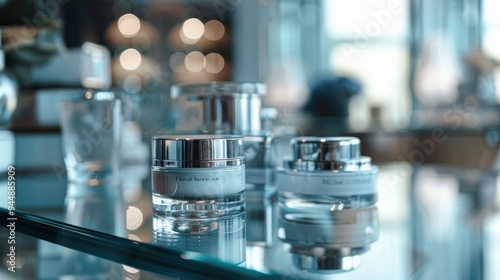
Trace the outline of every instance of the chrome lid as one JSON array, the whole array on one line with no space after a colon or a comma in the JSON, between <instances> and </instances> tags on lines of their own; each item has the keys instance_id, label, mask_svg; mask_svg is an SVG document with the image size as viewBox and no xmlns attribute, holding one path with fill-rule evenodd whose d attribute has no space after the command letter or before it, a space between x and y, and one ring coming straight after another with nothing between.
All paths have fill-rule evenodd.
<instances>
[{"instance_id":1,"label":"chrome lid","mask_svg":"<svg viewBox=\"0 0 500 280\"><path fill-rule=\"evenodd\" d=\"M243 155L243 138L238 136L222 135L157 135L152 138L152 150L153 166L172 166L176 167L185 166L178 163L187 162L213 162L235 160L235 165L242 165ZM196 168L196 165L191 166Z\"/></svg>"},{"instance_id":2,"label":"chrome lid","mask_svg":"<svg viewBox=\"0 0 500 280\"><path fill-rule=\"evenodd\" d=\"M180 111L180 119L177 124L176 130L181 131L198 130L210 133L219 133L242 134L247 135L251 132L260 131L261 127L260 113L262 106L262 97L267 91L265 84L257 83L217 82L211 83L189 84L179 84L171 86L171 95Z\"/></svg>"},{"instance_id":3,"label":"chrome lid","mask_svg":"<svg viewBox=\"0 0 500 280\"><path fill-rule=\"evenodd\" d=\"M360 140L355 137L298 137L291 139L291 143L295 160L312 161L332 161L356 159L360 157Z\"/></svg>"},{"instance_id":4,"label":"chrome lid","mask_svg":"<svg viewBox=\"0 0 500 280\"><path fill-rule=\"evenodd\" d=\"M284 167L288 169L292 169L312 171L317 170L362 170L371 168L371 157L360 156L360 140L355 137L295 137L290 140L290 144L292 149L292 158L284 161Z\"/></svg>"}]
</instances>

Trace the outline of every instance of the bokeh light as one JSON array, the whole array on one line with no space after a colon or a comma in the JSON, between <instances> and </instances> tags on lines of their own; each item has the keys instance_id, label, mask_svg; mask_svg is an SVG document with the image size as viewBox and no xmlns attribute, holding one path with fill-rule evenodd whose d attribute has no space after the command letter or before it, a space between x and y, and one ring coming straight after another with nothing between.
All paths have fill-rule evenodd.
<instances>
[{"instance_id":1,"label":"bokeh light","mask_svg":"<svg viewBox=\"0 0 500 280\"><path fill-rule=\"evenodd\" d=\"M123 269L127 272L131 274L136 274L140 272L138 269L128 266L124 265L122 265Z\"/></svg>"},{"instance_id":2,"label":"bokeh light","mask_svg":"<svg viewBox=\"0 0 500 280\"><path fill-rule=\"evenodd\" d=\"M204 55L200 52L198 51L194 51L187 54L184 61L187 69L188 70L192 72L200 72L204 68L206 64L206 60Z\"/></svg>"},{"instance_id":3,"label":"bokeh light","mask_svg":"<svg viewBox=\"0 0 500 280\"><path fill-rule=\"evenodd\" d=\"M185 37L191 40L196 40L196 41L200 39L204 32L205 28L202 22L198 19L194 18L190 18L183 23L181 31Z\"/></svg>"},{"instance_id":4,"label":"bokeh light","mask_svg":"<svg viewBox=\"0 0 500 280\"><path fill-rule=\"evenodd\" d=\"M127 208L126 215L126 226L128 230L135 230L139 228L142 225L143 221L143 214L139 208L131 206Z\"/></svg>"},{"instance_id":5,"label":"bokeh light","mask_svg":"<svg viewBox=\"0 0 500 280\"><path fill-rule=\"evenodd\" d=\"M119 58L121 66L125 69L128 70L134 70L138 68L141 63L142 59L141 55L136 49L130 48L121 53Z\"/></svg>"},{"instance_id":6,"label":"bokeh light","mask_svg":"<svg viewBox=\"0 0 500 280\"><path fill-rule=\"evenodd\" d=\"M134 241L142 242L142 239L136 235L134 234L130 234L129 232L128 237L128 239Z\"/></svg>"},{"instance_id":7,"label":"bokeh light","mask_svg":"<svg viewBox=\"0 0 500 280\"><path fill-rule=\"evenodd\" d=\"M118 28L121 34L126 37L132 37L136 35L139 32L141 23L138 17L132 14L129 13L122 16L118 19Z\"/></svg>"},{"instance_id":8,"label":"bokeh light","mask_svg":"<svg viewBox=\"0 0 500 280\"><path fill-rule=\"evenodd\" d=\"M204 35L207 39L212 41L216 41L220 39L224 36L225 32L225 28L223 24L220 21L216 20L211 20L206 23L204 27L205 29Z\"/></svg>"},{"instance_id":9,"label":"bokeh light","mask_svg":"<svg viewBox=\"0 0 500 280\"><path fill-rule=\"evenodd\" d=\"M221 72L224 67L225 64L224 59L220 54L216 53L211 53L206 56L205 60L206 60L205 70L209 73L215 74Z\"/></svg>"}]
</instances>

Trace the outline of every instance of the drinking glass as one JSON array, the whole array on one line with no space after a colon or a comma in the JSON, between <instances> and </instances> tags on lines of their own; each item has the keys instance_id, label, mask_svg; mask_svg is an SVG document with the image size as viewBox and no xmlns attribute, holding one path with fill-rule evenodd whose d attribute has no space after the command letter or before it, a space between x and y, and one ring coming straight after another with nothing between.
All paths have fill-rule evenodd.
<instances>
[{"instance_id":1,"label":"drinking glass","mask_svg":"<svg viewBox=\"0 0 500 280\"><path fill-rule=\"evenodd\" d=\"M60 103L61 117L61 124L63 148L64 160L67 172L68 181L81 184L96 185L103 181L112 180L118 180L120 176L119 151L121 140L121 132L123 123L121 109L121 103L112 92L86 92L83 99L79 99L65 100Z\"/></svg>"}]
</instances>

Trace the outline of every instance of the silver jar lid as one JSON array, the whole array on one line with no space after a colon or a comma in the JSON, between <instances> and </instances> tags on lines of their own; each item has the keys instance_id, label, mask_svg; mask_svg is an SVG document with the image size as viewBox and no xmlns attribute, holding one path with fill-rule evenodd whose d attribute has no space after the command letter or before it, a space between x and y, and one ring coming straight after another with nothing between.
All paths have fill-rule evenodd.
<instances>
[{"instance_id":1,"label":"silver jar lid","mask_svg":"<svg viewBox=\"0 0 500 280\"><path fill-rule=\"evenodd\" d=\"M326 161L345 160L356 159L360 157L360 140L355 137L326 137L322 138L318 137L298 137L292 139L291 142L295 159L314 161Z\"/></svg>"},{"instance_id":2,"label":"silver jar lid","mask_svg":"<svg viewBox=\"0 0 500 280\"><path fill-rule=\"evenodd\" d=\"M371 158L360 155L360 140L355 137L295 137L290 140L293 158L285 162L285 167L293 169L310 170L355 170L369 168L371 164Z\"/></svg>"},{"instance_id":3,"label":"silver jar lid","mask_svg":"<svg viewBox=\"0 0 500 280\"><path fill-rule=\"evenodd\" d=\"M171 86L171 97L176 101L181 113L180 119L176 129L181 131L198 129L210 133L219 133L242 134L246 135L261 130L261 124L260 113L262 106L262 96L266 94L267 88L265 84L259 83L217 82L210 83L186 84L179 84ZM199 127L193 127L191 126L194 119Z\"/></svg>"},{"instance_id":4,"label":"silver jar lid","mask_svg":"<svg viewBox=\"0 0 500 280\"><path fill-rule=\"evenodd\" d=\"M152 166L175 167L205 167L228 166L234 166L243 165L243 138L238 136L224 135L157 135L152 138Z\"/></svg>"}]
</instances>

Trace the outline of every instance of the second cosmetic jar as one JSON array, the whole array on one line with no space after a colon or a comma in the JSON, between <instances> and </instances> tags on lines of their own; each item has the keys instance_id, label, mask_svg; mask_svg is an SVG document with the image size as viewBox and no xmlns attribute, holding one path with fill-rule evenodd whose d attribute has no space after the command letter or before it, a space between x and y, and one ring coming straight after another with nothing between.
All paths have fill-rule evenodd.
<instances>
[{"instance_id":1,"label":"second cosmetic jar","mask_svg":"<svg viewBox=\"0 0 500 280\"><path fill-rule=\"evenodd\" d=\"M371 158L360 156L360 139L353 137L294 137L290 142L294 158L284 161L284 166L277 171L276 183L279 193L279 200L286 211L296 209L302 211L308 210L315 211L328 211L341 210L345 208L359 208L375 204L377 200L377 183L378 167L371 165Z\"/></svg>"}]
</instances>

